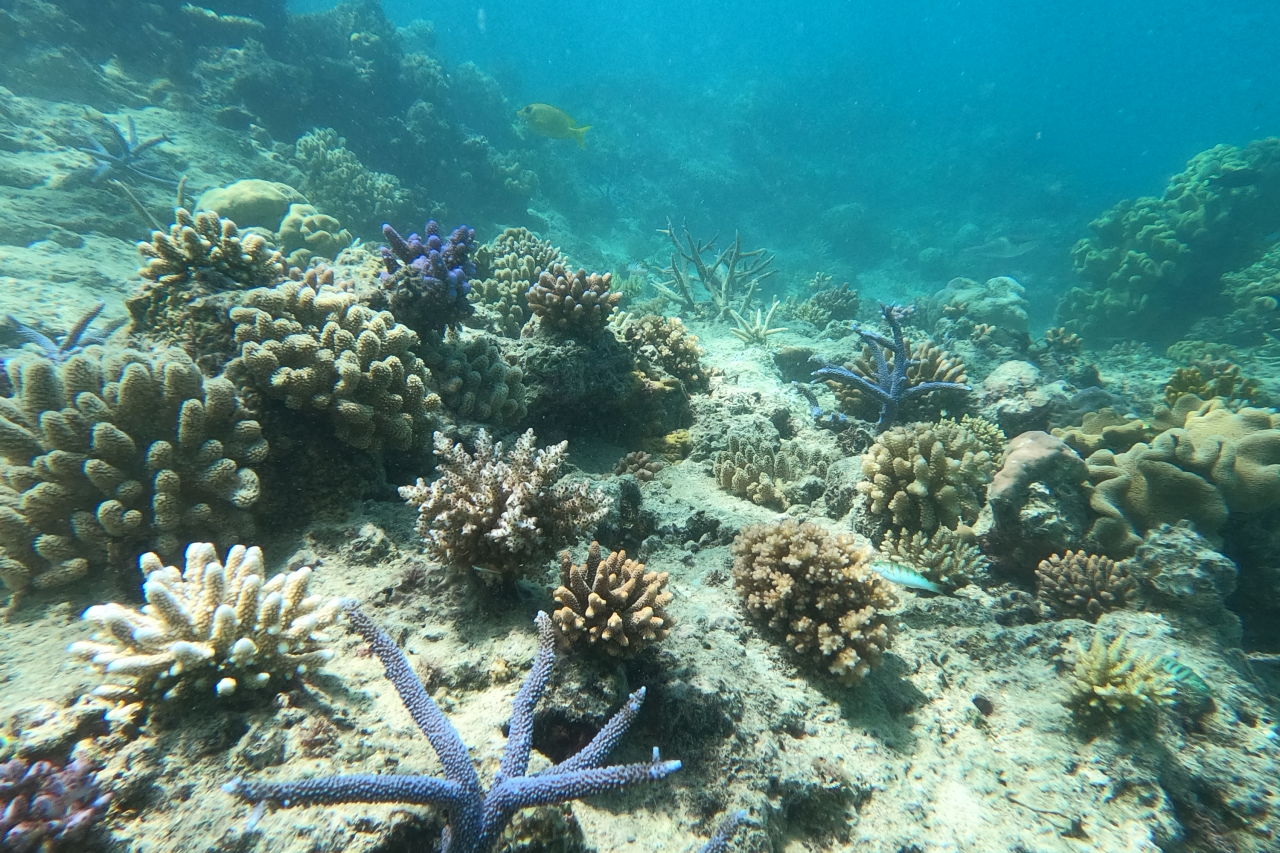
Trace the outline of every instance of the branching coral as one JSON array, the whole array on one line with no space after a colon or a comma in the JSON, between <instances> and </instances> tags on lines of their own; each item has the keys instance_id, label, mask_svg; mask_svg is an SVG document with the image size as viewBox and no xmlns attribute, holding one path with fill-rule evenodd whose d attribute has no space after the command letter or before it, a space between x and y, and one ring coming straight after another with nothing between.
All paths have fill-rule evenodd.
<instances>
[{"instance_id":1,"label":"branching coral","mask_svg":"<svg viewBox=\"0 0 1280 853\"><path fill-rule=\"evenodd\" d=\"M519 337L520 330L530 315L526 294L544 272L557 264L565 267L567 262L558 248L524 228L508 228L477 252L477 262L482 278L473 282L473 295L480 316L486 318L485 327L507 337Z\"/></svg>"},{"instance_id":2,"label":"branching coral","mask_svg":"<svg viewBox=\"0 0 1280 853\"><path fill-rule=\"evenodd\" d=\"M735 234L734 243L715 254L715 238L705 242L695 241L687 228L683 229L683 241L669 222L664 232L670 239L674 250L670 267L665 270L671 277L668 282L653 285L657 291L693 316L703 316L717 320L728 320L731 311L743 311L748 308L760 283L777 271L770 269L774 258L763 249L742 251L740 235ZM696 281L710 298L704 302L695 298L693 286Z\"/></svg>"},{"instance_id":3,"label":"branching coral","mask_svg":"<svg viewBox=\"0 0 1280 853\"><path fill-rule=\"evenodd\" d=\"M511 579L539 564L566 541L603 518L607 510L605 494L583 483L569 484L561 481L568 442L563 442L538 450L533 430L526 431L508 452L482 429L477 434L474 455L442 433L435 433L435 450L440 474L430 485L420 478L416 485L400 487L400 495L418 511L417 529L431 557L456 569L481 568L490 576Z\"/></svg>"},{"instance_id":4,"label":"branching coral","mask_svg":"<svg viewBox=\"0 0 1280 853\"><path fill-rule=\"evenodd\" d=\"M1131 649L1124 634L1118 635L1108 643L1099 632L1095 632L1088 648L1076 642L1073 673L1074 687L1071 703L1077 714L1084 716L1100 714L1112 718L1128 717L1172 704L1176 698L1176 682L1156 658L1140 654Z\"/></svg>"},{"instance_id":5,"label":"branching coral","mask_svg":"<svg viewBox=\"0 0 1280 853\"><path fill-rule=\"evenodd\" d=\"M763 506L785 509L795 503L808 502L817 496L804 493L802 486L807 478L823 479L832 460L820 451L807 449L795 443L774 446L758 445L731 436L728 450L718 453L713 463L713 472L721 489Z\"/></svg>"},{"instance_id":6,"label":"branching coral","mask_svg":"<svg viewBox=\"0 0 1280 853\"><path fill-rule=\"evenodd\" d=\"M123 565L147 549L174 556L181 542L196 538L226 539L250 531L249 510L259 498L259 480L252 467L265 460L268 449L257 421L249 419L228 379L205 379L195 365L177 350L151 355L126 350L107 352L93 346L60 366L43 359L21 359L5 365L15 390L12 397L0 398L0 559L0 575L14 591L65 585L106 564Z\"/></svg>"},{"instance_id":7,"label":"branching coral","mask_svg":"<svg viewBox=\"0 0 1280 853\"><path fill-rule=\"evenodd\" d=\"M625 552L608 552L602 557L599 543L592 541L584 565L574 564L568 551L561 553L561 586L552 593L560 607L551 615L558 635L565 645L584 642L613 656L628 657L636 655L650 644L666 637L672 620L665 610L673 596L667 589L668 573L647 572L644 564L627 558Z\"/></svg>"},{"instance_id":8,"label":"branching coral","mask_svg":"<svg viewBox=\"0 0 1280 853\"><path fill-rule=\"evenodd\" d=\"M423 348L422 355L445 408L460 417L487 423L509 424L519 421L526 413L525 385L522 369L507 362L499 342L493 336L476 332L456 332L449 330L442 339Z\"/></svg>"},{"instance_id":9,"label":"branching coral","mask_svg":"<svg viewBox=\"0 0 1280 853\"><path fill-rule=\"evenodd\" d=\"M438 397L428 393L425 368L413 351L419 337L388 314L357 304L353 295L292 280L271 289L257 289L245 295L244 304L231 311L239 353L227 366L228 374L270 399L281 400L292 410L325 412L342 442L364 449L384 446L405 449L424 442L432 424L431 411L441 405Z\"/></svg>"},{"instance_id":10,"label":"branching coral","mask_svg":"<svg viewBox=\"0 0 1280 853\"><path fill-rule=\"evenodd\" d=\"M1229 361L1204 359L1191 366L1177 368L1163 389L1163 397L1166 405L1173 407L1181 396L1192 394L1203 399L1220 398L1226 403L1245 404L1258 404L1261 391L1257 380L1243 375L1240 366Z\"/></svg>"},{"instance_id":11,"label":"branching coral","mask_svg":"<svg viewBox=\"0 0 1280 853\"><path fill-rule=\"evenodd\" d=\"M820 659L828 671L845 683L855 683L877 664L892 638L887 611L895 602L888 583L866 566L870 553L844 534L832 535L816 525L787 520L778 523L755 525L743 529L732 545L734 582L748 612L765 622L771 631L784 637L788 645L801 655Z\"/></svg>"},{"instance_id":12,"label":"branching coral","mask_svg":"<svg viewBox=\"0 0 1280 853\"><path fill-rule=\"evenodd\" d=\"M628 316L621 326L621 338L637 357L645 374L656 381L666 374L680 381L688 391L705 391L709 385L709 375L701 360L704 353L696 336L690 333L679 318L649 314L636 318Z\"/></svg>"},{"instance_id":13,"label":"branching coral","mask_svg":"<svg viewBox=\"0 0 1280 853\"><path fill-rule=\"evenodd\" d=\"M786 327L773 327L772 322L773 316L779 305L775 299L766 310L757 308L752 319L747 319L737 311L731 309L730 313L735 322L735 327L728 331L745 344L765 346L770 336L786 331Z\"/></svg>"},{"instance_id":14,"label":"branching coral","mask_svg":"<svg viewBox=\"0 0 1280 853\"><path fill-rule=\"evenodd\" d=\"M0 765L0 847L7 851L45 851L85 849L91 828L109 806L111 795L100 793L92 766L82 759L77 759L60 766L49 761L28 762L20 758Z\"/></svg>"},{"instance_id":15,"label":"branching coral","mask_svg":"<svg viewBox=\"0 0 1280 853\"><path fill-rule=\"evenodd\" d=\"M886 532L877 549L882 556L892 562L906 565L931 582L945 589L955 589L966 584L987 567L987 561L974 543L946 528L940 528L930 534L903 530Z\"/></svg>"},{"instance_id":16,"label":"branching coral","mask_svg":"<svg viewBox=\"0 0 1280 853\"><path fill-rule=\"evenodd\" d=\"M1060 618L1082 618L1094 622L1104 612L1126 607L1136 592L1136 584L1130 573L1127 562L1117 562L1106 557L1078 551L1067 551L1060 555L1056 554L1040 562L1036 572L1038 597Z\"/></svg>"},{"instance_id":17,"label":"branching coral","mask_svg":"<svg viewBox=\"0 0 1280 853\"><path fill-rule=\"evenodd\" d=\"M198 542L187 547L184 570L165 565L159 556L149 552L140 559L146 603L140 610L116 603L91 606L82 617L98 628L93 640L71 644L70 653L88 661L109 680L93 691L104 698L172 698L188 690L211 688L220 697L242 690L278 686L323 665L333 656L317 633L332 623L342 608L342 600L307 594L312 570L307 566L266 579L261 549L235 545L220 563L214 545Z\"/></svg>"},{"instance_id":18,"label":"branching coral","mask_svg":"<svg viewBox=\"0 0 1280 853\"><path fill-rule=\"evenodd\" d=\"M447 329L456 328L475 311L468 298L471 288L469 279L475 275L475 267L471 257L475 236L474 229L459 225L446 239L441 237L438 222L427 221L423 236L413 233L405 238L389 225L383 225L383 235L389 245L381 249L385 270L382 274L382 286L371 301L372 307L389 309L396 318L428 340L436 339Z\"/></svg>"},{"instance_id":19,"label":"branching coral","mask_svg":"<svg viewBox=\"0 0 1280 853\"><path fill-rule=\"evenodd\" d=\"M838 287L827 287L832 277L818 272L808 286L811 292L805 299L799 300L794 296L787 297L779 308L783 316L812 324L821 331L833 322L851 321L856 317L860 303L860 294L846 282Z\"/></svg>"},{"instance_id":20,"label":"branching coral","mask_svg":"<svg viewBox=\"0 0 1280 853\"><path fill-rule=\"evenodd\" d=\"M855 487L866 498L871 516L897 528L930 533L941 527L953 529L976 520L985 489L995 470L997 452L984 434L991 427L974 418L959 422L947 420L936 423L894 427L881 434L862 457L863 478Z\"/></svg>"},{"instance_id":21,"label":"branching coral","mask_svg":"<svg viewBox=\"0 0 1280 853\"><path fill-rule=\"evenodd\" d=\"M333 128L317 128L298 139L294 147L294 160L305 177L300 187L311 201L366 235L377 223L390 221L398 216L407 205L408 194L394 175L368 170L345 145L346 141Z\"/></svg>"},{"instance_id":22,"label":"branching coral","mask_svg":"<svg viewBox=\"0 0 1280 853\"><path fill-rule=\"evenodd\" d=\"M526 297L529 309L538 318L543 329L558 334L576 337L590 338L600 334L605 328L610 314L622 299L622 294L611 290L612 274L587 274L584 269L573 273L560 264L552 264L527 291Z\"/></svg>"}]
</instances>

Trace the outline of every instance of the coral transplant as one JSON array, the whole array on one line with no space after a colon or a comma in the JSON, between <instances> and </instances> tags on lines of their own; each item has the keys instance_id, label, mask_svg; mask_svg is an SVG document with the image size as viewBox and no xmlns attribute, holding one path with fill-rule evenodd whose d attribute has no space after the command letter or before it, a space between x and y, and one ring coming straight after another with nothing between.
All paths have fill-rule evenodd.
<instances>
[{"instance_id":1,"label":"coral transplant","mask_svg":"<svg viewBox=\"0 0 1280 853\"><path fill-rule=\"evenodd\" d=\"M1280 843L1280 108L1271 4L931 4L813 3L791 15L755 2L434 6L402 0L197 0L185 3L0 2L0 853L396 853L817 853L1277 853Z\"/></svg>"}]
</instances>

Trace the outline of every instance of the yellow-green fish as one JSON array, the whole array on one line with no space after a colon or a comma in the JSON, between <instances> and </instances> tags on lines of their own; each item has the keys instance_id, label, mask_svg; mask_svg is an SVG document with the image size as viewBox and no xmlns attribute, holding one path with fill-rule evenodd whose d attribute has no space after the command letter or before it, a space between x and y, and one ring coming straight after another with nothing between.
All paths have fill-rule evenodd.
<instances>
[{"instance_id":1,"label":"yellow-green fish","mask_svg":"<svg viewBox=\"0 0 1280 853\"><path fill-rule=\"evenodd\" d=\"M581 126L571 117L561 109L545 103L532 103L516 112L535 134L556 139L575 138L580 148L585 146L585 134L592 126Z\"/></svg>"}]
</instances>

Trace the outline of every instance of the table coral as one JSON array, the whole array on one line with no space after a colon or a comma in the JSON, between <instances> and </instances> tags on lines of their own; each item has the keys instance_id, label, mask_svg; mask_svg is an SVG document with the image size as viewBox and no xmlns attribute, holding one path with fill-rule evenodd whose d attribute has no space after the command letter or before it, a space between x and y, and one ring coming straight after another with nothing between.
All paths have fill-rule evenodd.
<instances>
[{"instance_id":1,"label":"table coral","mask_svg":"<svg viewBox=\"0 0 1280 853\"><path fill-rule=\"evenodd\" d=\"M307 594L312 571L308 566L266 578L262 552L258 547L232 546L221 563L212 543L195 543L186 549L184 570L166 564L153 552L140 558L145 605L140 609L116 603L92 606L82 616L98 628L93 640L73 643L69 652L91 663L108 681L93 690L96 695L111 699L147 697L169 699L191 689L212 689L218 696L279 685L320 667L333 656L318 633L331 624L341 609L343 601Z\"/></svg>"},{"instance_id":2,"label":"table coral","mask_svg":"<svg viewBox=\"0 0 1280 853\"><path fill-rule=\"evenodd\" d=\"M125 564L147 549L174 556L181 542L196 538L228 539L252 529L249 510L259 498L259 480L252 467L264 461L269 451L257 421L248 417L231 382L223 378L206 379L191 360L176 349L153 354L91 347L59 366L41 358L11 360L6 366L15 391L0 402L0 575L13 591L64 585L84 577L92 568Z\"/></svg>"},{"instance_id":3,"label":"table coral","mask_svg":"<svg viewBox=\"0 0 1280 853\"><path fill-rule=\"evenodd\" d=\"M667 637L672 621L666 610L673 597L667 589L668 572L646 572L645 564L627 558L625 552L608 552L603 556L598 542L592 541L584 564L574 564L568 551L561 553L561 586L552 593L560 607L551 614L558 635L564 645L583 643L617 657L632 657L651 644Z\"/></svg>"},{"instance_id":4,"label":"table coral","mask_svg":"<svg viewBox=\"0 0 1280 853\"><path fill-rule=\"evenodd\" d=\"M415 485L400 487L400 495L418 511L417 530L432 558L458 569L481 568L488 577L512 579L532 569L567 540L599 521L608 512L605 495L583 483L562 483L567 441L538 450L533 430L526 431L509 451L481 428L476 437L474 454L439 431L434 440L439 476L429 484L420 478Z\"/></svg>"},{"instance_id":5,"label":"table coral","mask_svg":"<svg viewBox=\"0 0 1280 853\"><path fill-rule=\"evenodd\" d=\"M763 622L798 654L819 659L826 669L844 683L856 683L877 664L893 637L887 611L896 602L888 583L867 566L871 553L845 534L832 535L819 526L788 519L777 523L745 527L732 544L734 584L748 612Z\"/></svg>"},{"instance_id":6,"label":"table coral","mask_svg":"<svg viewBox=\"0 0 1280 853\"><path fill-rule=\"evenodd\" d=\"M361 450L386 446L403 450L424 442L433 422L431 412L440 405L440 398L428 392L425 367L414 353L419 337L387 312L379 312L358 303L353 295L324 287L316 288L303 282L287 281L275 287L253 290L244 296L244 304L231 310L239 353L227 366L227 374L269 399L282 400L289 409L325 413L340 440Z\"/></svg>"}]
</instances>

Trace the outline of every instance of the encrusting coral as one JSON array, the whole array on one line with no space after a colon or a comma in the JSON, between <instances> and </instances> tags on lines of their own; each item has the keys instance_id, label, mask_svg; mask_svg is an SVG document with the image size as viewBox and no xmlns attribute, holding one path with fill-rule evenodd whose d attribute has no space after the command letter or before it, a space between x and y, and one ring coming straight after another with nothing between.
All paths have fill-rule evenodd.
<instances>
[{"instance_id":1,"label":"encrusting coral","mask_svg":"<svg viewBox=\"0 0 1280 853\"><path fill-rule=\"evenodd\" d=\"M1099 632L1095 632L1088 647L1076 641L1073 674L1074 687L1071 703L1077 714L1084 716L1100 714L1110 718L1121 718L1173 704L1177 693L1175 680L1160 663L1159 659L1135 652L1129 645L1124 634L1120 634L1108 643Z\"/></svg>"},{"instance_id":2,"label":"encrusting coral","mask_svg":"<svg viewBox=\"0 0 1280 853\"><path fill-rule=\"evenodd\" d=\"M734 584L748 612L763 621L801 656L818 658L828 671L845 683L855 683L877 664L892 638L887 611L896 602L888 583L867 566L870 553L845 534L832 535L819 526L789 519L776 523L745 527L732 544Z\"/></svg>"},{"instance_id":3,"label":"encrusting coral","mask_svg":"<svg viewBox=\"0 0 1280 853\"><path fill-rule=\"evenodd\" d=\"M550 681L555 658L554 636L550 618L542 611L535 617L540 642L533 666L513 701L507 744L497 773L488 791L483 788L467 746L427 692L405 656L388 634L356 607L350 606L347 612L352 628L368 642L407 711L427 738L443 766L444 778L421 775L381 774L336 775L293 782L270 782L236 779L223 787L227 792L254 803L269 801L285 807L342 803L400 803L438 806L445 810L446 824L440 849L454 853L487 853L495 848L502 832L517 811L533 806L555 804L662 779L681 769L681 761L662 761L655 746L651 761L622 765L604 765L605 760L636 718L647 693L643 687L629 695L627 702L581 750L539 773L528 775L534 726L534 709Z\"/></svg>"},{"instance_id":4,"label":"encrusting coral","mask_svg":"<svg viewBox=\"0 0 1280 853\"><path fill-rule=\"evenodd\" d=\"M252 529L249 510L259 498L259 480L252 467L264 461L269 450L258 423L247 415L231 382L223 378L206 379L186 355L175 350L153 354L91 347L59 366L41 358L15 360L6 365L15 392L0 402L0 576L14 592L65 585L106 564L123 565L148 549L175 557L181 543L197 537L225 541Z\"/></svg>"},{"instance_id":5,"label":"encrusting coral","mask_svg":"<svg viewBox=\"0 0 1280 853\"><path fill-rule=\"evenodd\" d=\"M921 423L890 428L879 436L862 457L863 479L856 484L856 489L867 498L870 515L895 527L930 533L941 527L952 528L974 522L982 505L984 491L994 472L1000 450L994 437L1000 433L993 425L980 419L966 418L959 421L946 420L931 424Z\"/></svg>"},{"instance_id":6,"label":"encrusting coral","mask_svg":"<svg viewBox=\"0 0 1280 853\"><path fill-rule=\"evenodd\" d=\"M227 374L267 398L281 400L289 409L326 413L339 440L361 449L387 446L402 450L424 442L433 422L431 412L440 405L440 398L428 392L425 367L414 353L419 337L389 314L358 304L352 294L288 280L275 287L254 290L245 295L244 304L231 310L239 353L227 366Z\"/></svg>"},{"instance_id":7,"label":"encrusting coral","mask_svg":"<svg viewBox=\"0 0 1280 853\"><path fill-rule=\"evenodd\" d=\"M587 274L585 270L571 271L559 264L552 264L527 291L526 296L530 312L538 317L542 328L555 334L587 338L600 334L605 328L610 314L622 299L622 293L611 290L612 274Z\"/></svg>"},{"instance_id":8,"label":"encrusting coral","mask_svg":"<svg viewBox=\"0 0 1280 853\"><path fill-rule=\"evenodd\" d=\"M1117 562L1106 557L1077 551L1067 551L1041 561L1036 571L1038 597L1060 618L1080 618L1095 622L1102 613L1125 607L1136 594L1136 585L1126 562Z\"/></svg>"},{"instance_id":9,"label":"encrusting coral","mask_svg":"<svg viewBox=\"0 0 1280 853\"><path fill-rule=\"evenodd\" d=\"M140 609L115 603L92 606L82 616L98 628L93 640L73 643L69 652L88 661L109 680L95 689L94 694L108 699L157 697L169 699L191 689L211 689L220 697L242 690L278 686L319 667L333 657L317 633L333 623L344 602L307 594L312 571L308 566L266 578L261 549L234 545L220 563L214 544L198 543L187 546L184 570L166 565L154 552L143 555L138 563L144 576L143 593L147 603Z\"/></svg>"},{"instance_id":10,"label":"encrusting coral","mask_svg":"<svg viewBox=\"0 0 1280 853\"><path fill-rule=\"evenodd\" d=\"M476 436L474 454L439 431L433 437L439 476L429 484L420 478L415 485L400 487L400 495L418 511L417 530L432 558L456 569L481 568L487 577L512 578L537 565L565 542L604 517L607 511L605 494L582 483L561 483L568 442L537 450L533 430L526 431L508 452L482 428Z\"/></svg>"},{"instance_id":11,"label":"encrusting coral","mask_svg":"<svg viewBox=\"0 0 1280 853\"><path fill-rule=\"evenodd\" d=\"M592 541L584 564L574 564L568 551L561 553L561 586L552 593L560 607L551 614L558 634L564 646L582 642L616 657L633 657L650 644L666 637L670 629L671 620L665 609L673 595L667 590L668 572L646 572L645 564L627 558L625 552L608 552L602 557L600 543Z\"/></svg>"},{"instance_id":12,"label":"encrusting coral","mask_svg":"<svg viewBox=\"0 0 1280 853\"><path fill-rule=\"evenodd\" d=\"M975 544L948 528L940 528L929 535L920 531L887 531L876 550L889 561L904 564L917 572L926 579L946 589L955 589L968 583L986 567L987 561Z\"/></svg>"},{"instance_id":13,"label":"encrusting coral","mask_svg":"<svg viewBox=\"0 0 1280 853\"><path fill-rule=\"evenodd\" d=\"M89 832L108 807L112 798L111 794L101 794L91 765L79 757L61 766L46 760L31 762L16 758L0 765L0 849L14 853L39 850L45 853L60 850L86 849Z\"/></svg>"}]
</instances>

